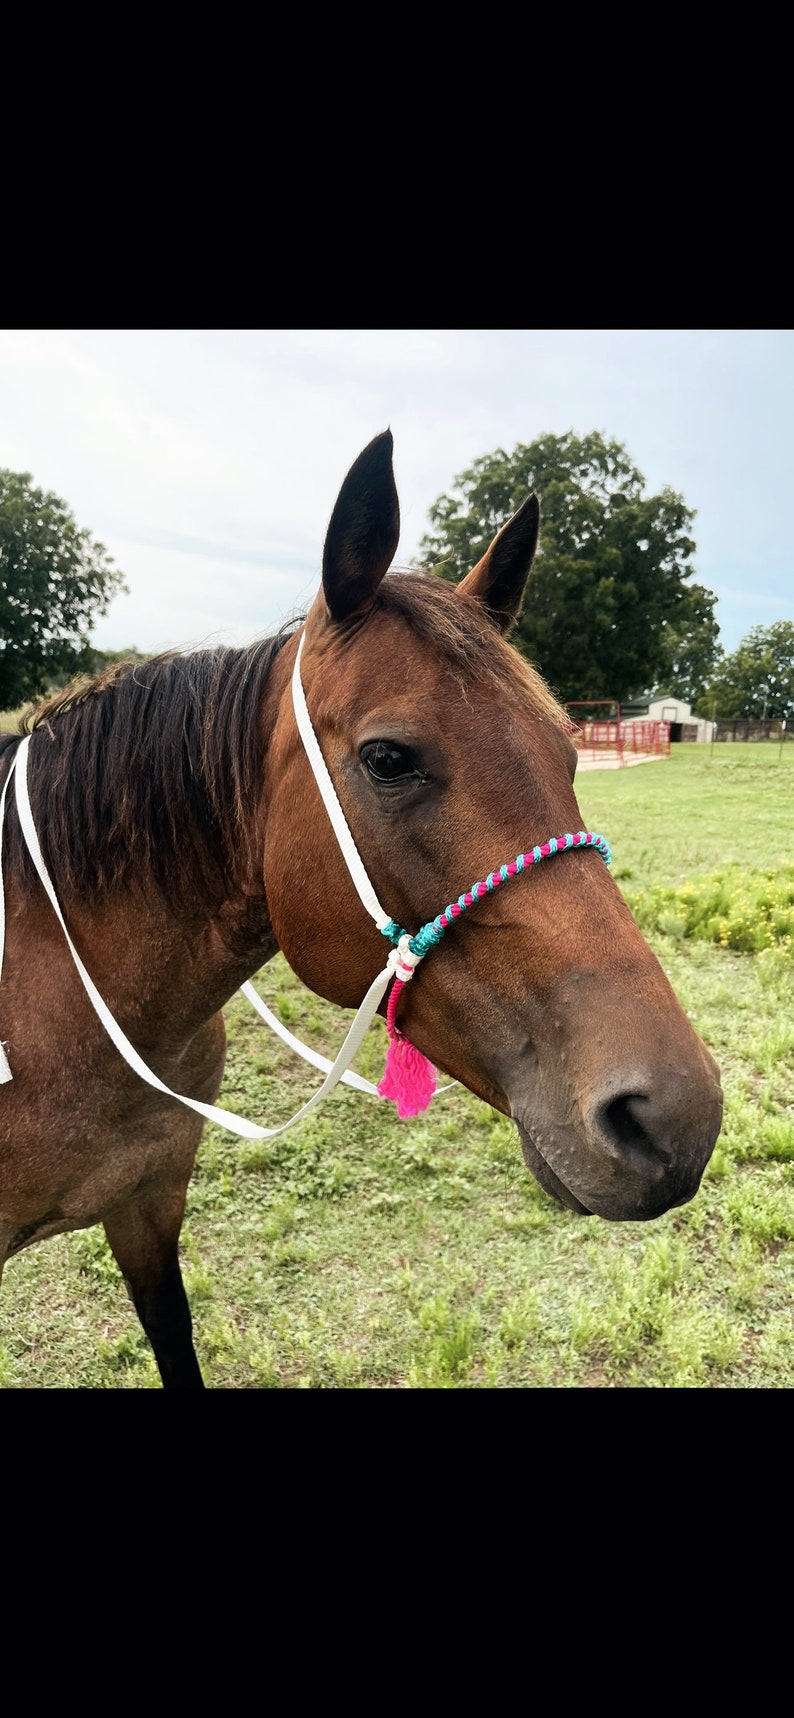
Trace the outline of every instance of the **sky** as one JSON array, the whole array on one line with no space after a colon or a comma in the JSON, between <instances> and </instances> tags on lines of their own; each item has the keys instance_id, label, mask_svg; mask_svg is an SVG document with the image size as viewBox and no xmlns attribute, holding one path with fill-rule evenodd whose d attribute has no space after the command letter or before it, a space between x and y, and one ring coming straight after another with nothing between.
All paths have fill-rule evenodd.
<instances>
[{"instance_id":1,"label":"sky","mask_svg":"<svg viewBox=\"0 0 794 1718\"><path fill-rule=\"evenodd\" d=\"M130 593L116 595L90 635L98 649L152 651L178 646L248 643L306 609L319 587L323 539L342 480L360 450L385 427L391 427L402 530L395 564L415 564L431 506L474 459L549 434L597 432L623 443L652 495L669 484L694 511L694 579L715 593L721 646L731 653L751 628L794 619L794 554L788 540L794 460L794 331L769 329L582 330L0 329L0 467L30 473L36 485L55 492L122 570Z\"/></svg>"}]
</instances>

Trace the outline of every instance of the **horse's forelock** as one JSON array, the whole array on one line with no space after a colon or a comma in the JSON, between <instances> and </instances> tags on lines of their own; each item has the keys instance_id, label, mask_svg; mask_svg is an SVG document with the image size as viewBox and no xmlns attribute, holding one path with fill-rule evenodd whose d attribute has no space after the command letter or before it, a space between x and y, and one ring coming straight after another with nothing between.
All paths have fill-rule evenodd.
<instances>
[{"instance_id":1,"label":"horse's forelock","mask_svg":"<svg viewBox=\"0 0 794 1718\"><path fill-rule=\"evenodd\" d=\"M412 571L394 571L385 578L375 600L375 607L400 615L420 638L438 651L453 668L458 668L468 680L491 684L530 700L539 717L567 729L570 725L562 707L541 675L500 633L476 598L461 593L440 577Z\"/></svg>"}]
</instances>

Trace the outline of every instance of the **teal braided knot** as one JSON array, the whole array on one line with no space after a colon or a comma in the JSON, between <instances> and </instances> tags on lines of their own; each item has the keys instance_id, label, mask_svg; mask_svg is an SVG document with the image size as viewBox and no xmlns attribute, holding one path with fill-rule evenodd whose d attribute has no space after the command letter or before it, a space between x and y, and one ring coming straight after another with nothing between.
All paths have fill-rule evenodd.
<instances>
[{"instance_id":1,"label":"teal braided knot","mask_svg":"<svg viewBox=\"0 0 794 1718\"><path fill-rule=\"evenodd\" d=\"M594 847L601 855L608 867L612 862L612 854L608 842L597 833L580 831L575 835L568 833L533 848L531 852L518 855L515 860L490 873L483 881L476 883L454 903L450 903L434 920L424 924L416 934L408 939L408 946L412 953L421 958L440 941L451 924L487 893L492 892L504 882L544 859L574 847ZM406 932L391 919L382 929L382 933L396 946Z\"/></svg>"}]
</instances>

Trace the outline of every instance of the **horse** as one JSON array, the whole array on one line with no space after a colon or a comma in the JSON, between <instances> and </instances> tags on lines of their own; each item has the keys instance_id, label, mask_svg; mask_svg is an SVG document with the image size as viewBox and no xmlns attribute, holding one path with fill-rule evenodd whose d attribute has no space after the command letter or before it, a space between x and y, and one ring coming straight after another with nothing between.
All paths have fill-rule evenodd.
<instances>
[{"instance_id":1,"label":"horse","mask_svg":"<svg viewBox=\"0 0 794 1718\"><path fill-rule=\"evenodd\" d=\"M435 944L420 966L403 934L392 998L399 988L399 1039L515 1123L526 1166L548 1195L569 1211L614 1222L653 1219L694 1197L722 1126L721 1077L602 860L580 825L570 725L549 687L510 642L538 541L539 499L530 494L459 584L393 566L400 531L391 434L387 429L364 448L341 485L323 544L321 585L305 616L247 647L186 650L113 667L51 699L0 740L5 938L0 983L0 1041L7 1070L0 1086L0 1261L55 1234L101 1223L167 1388L203 1388L179 1257L181 1223L207 1106L218 1096L225 1062L224 1004L279 950L307 988L344 1009L357 1009L383 963L383 930L367 915L339 839L322 805L292 698L297 652L310 725L359 860L396 928L436 924ZM9 774L26 745L28 804L63 925L34 866ZM121 1056L75 966L77 957L152 1080ZM456 890L488 870L491 882L457 901ZM531 868L502 861L535 853L545 861ZM443 943L437 908L450 900Z\"/></svg>"}]
</instances>

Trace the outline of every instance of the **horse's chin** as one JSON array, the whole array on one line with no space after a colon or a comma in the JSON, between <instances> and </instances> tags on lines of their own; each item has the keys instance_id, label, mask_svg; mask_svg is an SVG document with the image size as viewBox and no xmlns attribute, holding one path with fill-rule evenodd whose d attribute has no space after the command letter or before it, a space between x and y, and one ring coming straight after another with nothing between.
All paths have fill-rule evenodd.
<instances>
[{"instance_id":1,"label":"horse's chin","mask_svg":"<svg viewBox=\"0 0 794 1718\"><path fill-rule=\"evenodd\" d=\"M701 1176L669 1183L663 1181L637 1182L622 1189L610 1179L594 1185L588 1205L584 1203L551 1167L539 1146L537 1131L534 1135L515 1117L525 1163L543 1190L560 1205L575 1214L585 1216L598 1216L609 1222L646 1221L659 1217L671 1209L687 1203L697 1190Z\"/></svg>"},{"instance_id":2,"label":"horse's chin","mask_svg":"<svg viewBox=\"0 0 794 1718\"><path fill-rule=\"evenodd\" d=\"M594 1214L570 1190L553 1171L535 1144L531 1135L521 1123L517 1122L519 1137L526 1166L543 1190L561 1206L577 1215L590 1216Z\"/></svg>"}]
</instances>

